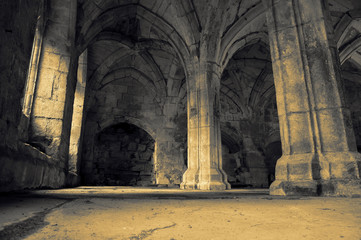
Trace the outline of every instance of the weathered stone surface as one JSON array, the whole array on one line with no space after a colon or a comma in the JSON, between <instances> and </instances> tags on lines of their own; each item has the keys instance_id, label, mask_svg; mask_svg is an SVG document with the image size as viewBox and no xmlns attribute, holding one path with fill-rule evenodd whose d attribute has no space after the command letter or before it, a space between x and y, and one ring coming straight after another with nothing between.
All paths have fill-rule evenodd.
<instances>
[{"instance_id":1,"label":"weathered stone surface","mask_svg":"<svg viewBox=\"0 0 361 240\"><path fill-rule=\"evenodd\" d=\"M72 112L76 79L76 66L77 58L75 50L75 31L76 5L71 1L64 1L62 7L58 7L59 1L52 1L49 5L50 11L46 16L48 19L47 25L39 37L42 41L39 58L37 63L38 67L33 70L38 72L33 79L27 79L36 83L36 87L34 93L34 98L31 104L32 110L30 114L29 133L29 137L28 141L41 147L44 152L65 163L68 159L69 137L70 133Z\"/></svg>"},{"instance_id":2,"label":"weathered stone surface","mask_svg":"<svg viewBox=\"0 0 361 240\"><path fill-rule=\"evenodd\" d=\"M0 28L1 32L0 37L0 103L0 133L1 137L0 144L0 191L10 191L31 188L49 187L56 188L64 186L65 182L66 171L64 163L57 163L56 160L48 156L27 144L20 142L20 140L26 140L27 133L24 131L28 117L21 114L22 105L21 107L24 90L27 85L27 73L31 60L31 55L33 39L36 31L35 28L38 15L41 14L41 1L13 1L11 2L2 2L0 6L2 10L0 14L1 23Z\"/></svg>"},{"instance_id":3,"label":"weathered stone surface","mask_svg":"<svg viewBox=\"0 0 361 240\"><path fill-rule=\"evenodd\" d=\"M154 141L149 134L133 125L123 123L113 126L108 127L97 135L95 143L93 147L94 155L93 159L84 158L83 166L91 160L92 168L82 168L83 183L89 185L89 184L98 185L128 185L149 186L155 184L154 163L153 157L154 147ZM138 147L140 145L144 146L144 150L140 151Z\"/></svg>"},{"instance_id":4,"label":"weathered stone surface","mask_svg":"<svg viewBox=\"0 0 361 240\"><path fill-rule=\"evenodd\" d=\"M83 182L88 184L177 186L183 182L182 188L217 190L229 188L229 184L238 187L268 187L276 179L271 189L273 194L352 195L352 190L357 192L360 176L360 158L355 149L361 149L360 86L360 68L361 64L359 6L354 0L344 4L327 1L295 0L263 1L224 1L218 0L196 1L97 1L16 1L1 4L0 67L0 146L5 152L1 180L7 190L31 187L59 187L65 184L75 186ZM131 134L119 129L113 134L100 134L119 123L131 124L148 133L152 140L138 136L131 139ZM342 64L342 79L339 75L338 57ZM118 165L117 159L129 159ZM266 21L266 12L272 17Z\"/></svg>"},{"instance_id":5,"label":"weathered stone surface","mask_svg":"<svg viewBox=\"0 0 361 240\"><path fill-rule=\"evenodd\" d=\"M66 182L66 171L65 166L60 164L50 157L42 153L35 148L27 144L20 144L17 150L12 150L4 148L1 148L0 157L0 191L7 191L20 190L24 188L57 188L65 186Z\"/></svg>"},{"instance_id":6,"label":"weathered stone surface","mask_svg":"<svg viewBox=\"0 0 361 240\"><path fill-rule=\"evenodd\" d=\"M320 1L298 1L296 5L292 5L292 1L284 0L269 5L268 22L276 90L281 136L283 147L283 157L278 160L276 168L276 181L271 185L270 193L277 195L342 195L338 185L344 185L344 181L359 182L360 178L361 155L356 150L355 138L352 129L350 115L345 103L339 69L339 62L334 56L332 33L325 27L331 23L328 13ZM360 187L353 188L356 194L360 192Z\"/></svg>"},{"instance_id":7,"label":"weathered stone surface","mask_svg":"<svg viewBox=\"0 0 361 240\"><path fill-rule=\"evenodd\" d=\"M188 91L189 96L188 101L188 108L191 111L188 116L188 168L183 177L183 181L181 185L182 189L224 190L230 189L230 185L227 180L227 175L222 169L222 151L220 131L219 88L220 83L219 68L214 64L200 61L195 67L193 75L189 76L192 80L192 84Z\"/></svg>"}]
</instances>

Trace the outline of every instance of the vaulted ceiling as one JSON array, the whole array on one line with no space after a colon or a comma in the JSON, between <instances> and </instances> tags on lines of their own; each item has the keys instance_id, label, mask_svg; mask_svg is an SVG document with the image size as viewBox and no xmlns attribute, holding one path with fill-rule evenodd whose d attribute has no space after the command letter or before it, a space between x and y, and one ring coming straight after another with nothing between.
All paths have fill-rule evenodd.
<instances>
[{"instance_id":1,"label":"vaulted ceiling","mask_svg":"<svg viewBox=\"0 0 361 240\"><path fill-rule=\"evenodd\" d=\"M79 53L88 48L88 83L95 91L113 80L121 79L126 76L131 76L145 86L157 98L161 99L165 96L176 96L184 99L185 89L185 80L187 75L185 67L187 58L198 51L200 38L208 17L207 4L216 4L216 1L196 0L173 1L167 0L110 0L106 1L94 0L78 0L77 39ZM261 0L229 0L222 2L222 19L220 29L221 33L219 53L219 62L223 71L221 84L221 92L242 114L246 114L249 107L256 107L274 94L271 62L269 54L267 28L264 7ZM361 10L354 10L361 7L360 0L329 0L329 8L341 62L351 61L354 66L361 68Z\"/></svg>"}]
</instances>

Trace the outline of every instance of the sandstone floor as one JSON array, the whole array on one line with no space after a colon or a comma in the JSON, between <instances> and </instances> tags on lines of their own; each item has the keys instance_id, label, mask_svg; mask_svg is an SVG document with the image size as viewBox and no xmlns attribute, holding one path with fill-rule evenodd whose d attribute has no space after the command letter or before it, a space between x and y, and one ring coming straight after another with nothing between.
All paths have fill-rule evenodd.
<instances>
[{"instance_id":1,"label":"sandstone floor","mask_svg":"<svg viewBox=\"0 0 361 240\"><path fill-rule=\"evenodd\" d=\"M170 189L119 187L78 187L78 188L55 190L40 190L0 195L0 239L119 239L263 239L361 239L361 198L305 197L283 197L269 196L267 190L261 189L238 189L220 192L196 191L184 191L177 189Z\"/></svg>"}]
</instances>

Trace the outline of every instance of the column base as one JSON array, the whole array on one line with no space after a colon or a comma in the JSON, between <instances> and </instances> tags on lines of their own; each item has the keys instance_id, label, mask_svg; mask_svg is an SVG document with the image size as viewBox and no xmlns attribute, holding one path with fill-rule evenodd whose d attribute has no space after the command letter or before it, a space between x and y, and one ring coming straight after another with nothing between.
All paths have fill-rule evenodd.
<instances>
[{"instance_id":1,"label":"column base","mask_svg":"<svg viewBox=\"0 0 361 240\"><path fill-rule=\"evenodd\" d=\"M187 182L189 183L182 182L180 185L180 189L185 190L193 190L197 189L197 183L193 182Z\"/></svg>"},{"instance_id":2,"label":"column base","mask_svg":"<svg viewBox=\"0 0 361 240\"><path fill-rule=\"evenodd\" d=\"M360 177L361 159L361 155L357 152L328 152L324 153L311 153L288 155L284 155L277 161L276 170L276 181L271 184L270 189L270 195L292 195L325 196L348 196L361 195L361 181Z\"/></svg>"},{"instance_id":3,"label":"column base","mask_svg":"<svg viewBox=\"0 0 361 240\"><path fill-rule=\"evenodd\" d=\"M182 182L180 186L180 189L187 190L217 190L227 190L231 189L231 185L227 182L228 183L220 182L201 182L203 183L187 182L189 183Z\"/></svg>"},{"instance_id":4,"label":"column base","mask_svg":"<svg viewBox=\"0 0 361 240\"><path fill-rule=\"evenodd\" d=\"M199 180L200 178L200 180L198 184L197 183L197 188L201 190L217 190L215 191L231 189L231 187L227 180L227 176L225 172L221 169L223 168L219 168L216 166L211 167L213 168L200 170Z\"/></svg>"},{"instance_id":5,"label":"column base","mask_svg":"<svg viewBox=\"0 0 361 240\"><path fill-rule=\"evenodd\" d=\"M270 189L270 195L289 196L333 196L356 197L361 197L361 180L320 180L298 181L292 181L276 180L271 184Z\"/></svg>"},{"instance_id":6,"label":"column base","mask_svg":"<svg viewBox=\"0 0 361 240\"><path fill-rule=\"evenodd\" d=\"M291 181L279 180L275 180L271 185L269 191L270 195L287 196L318 196L318 183L319 182L310 180L308 181Z\"/></svg>"},{"instance_id":7,"label":"column base","mask_svg":"<svg viewBox=\"0 0 361 240\"><path fill-rule=\"evenodd\" d=\"M209 182L202 182L197 185L199 190L227 190L231 189L231 185L227 182L213 181Z\"/></svg>"},{"instance_id":8,"label":"column base","mask_svg":"<svg viewBox=\"0 0 361 240\"><path fill-rule=\"evenodd\" d=\"M183 175L183 180L180 185L180 189L186 190L188 189L193 190L197 189L197 185L199 177L199 172L197 168L196 170L190 169L188 168L184 174Z\"/></svg>"},{"instance_id":9,"label":"column base","mask_svg":"<svg viewBox=\"0 0 361 240\"><path fill-rule=\"evenodd\" d=\"M216 179L212 179L209 181L205 181L199 182L199 171L189 170L187 170L183 176L183 181L180 186L180 189L187 190L185 189L197 190L195 189L204 190L227 190L231 189L231 185L228 182L226 176L221 173L217 172L217 177L212 177ZM218 175L219 174L223 175L220 178Z\"/></svg>"},{"instance_id":10,"label":"column base","mask_svg":"<svg viewBox=\"0 0 361 240\"><path fill-rule=\"evenodd\" d=\"M361 175L361 154L358 152L353 152L347 151L349 152L331 152L320 154L318 155L320 166L320 175L322 179L360 179Z\"/></svg>"},{"instance_id":11,"label":"column base","mask_svg":"<svg viewBox=\"0 0 361 240\"><path fill-rule=\"evenodd\" d=\"M317 159L317 155L314 153L301 153L303 154L284 155L279 159L277 160L276 169L276 179L285 181L286 180L291 182L300 181L311 181L315 179L321 179L320 174L319 165Z\"/></svg>"}]
</instances>

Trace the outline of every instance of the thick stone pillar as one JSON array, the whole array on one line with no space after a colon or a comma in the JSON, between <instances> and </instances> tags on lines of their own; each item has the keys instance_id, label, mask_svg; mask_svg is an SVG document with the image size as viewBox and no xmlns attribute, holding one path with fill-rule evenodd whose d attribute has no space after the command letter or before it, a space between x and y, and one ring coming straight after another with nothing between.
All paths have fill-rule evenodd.
<instances>
[{"instance_id":1,"label":"thick stone pillar","mask_svg":"<svg viewBox=\"0 0 361 240\"><path fill-rule=\"evenodd\" d=\"M216 64L204 62L194 67L194 71L190 75L188 81L187 107L188 111L188 168L183 177L183 181L180 188L184 189L218 190L231 189L225 173L222 169L222 163L220 123L219 98L220 90L220 72L219 68Z\"/></svg>"},{"instance_id":2,"label":"thick stone pillar","mask_svg":"<svg viewBox=\"0 0 361 240\"><path fill-rule=\"evenodd\" d=\"M64 1L56 0L48 1L49 5L48 21L44 33L40 58L38 66L37 78L33 101L32 111L30 116L29 137L29 142L54 158L59 159L63 162L65 167L67 158L70 130L74 88L76 81L76 68L77 64L76 55L74 49L76 14L77 5L76 1L70 0Z\"/></svg>"},{"instance_id":3,"label":"thick stone pillar","mask_svg":"<svg viewBox=\"0 0 361 240\"><path fill-rule=\"evenodd\" d=\"M339 71L339 63L336 45L332 38L332 29L327 26L329 19L328 13L324 7L328 6L327 1L317 0L279 0L275 1L264 1L268 9L267 18L279 117L283 155L278 161L276 167L276 181L270 186L270 194L275 195L351 195L360 193L360 178L361 156L356 150L355 138L352 127L350 113L345 104L342 84Z\"/></svg>"}]
</instances>

